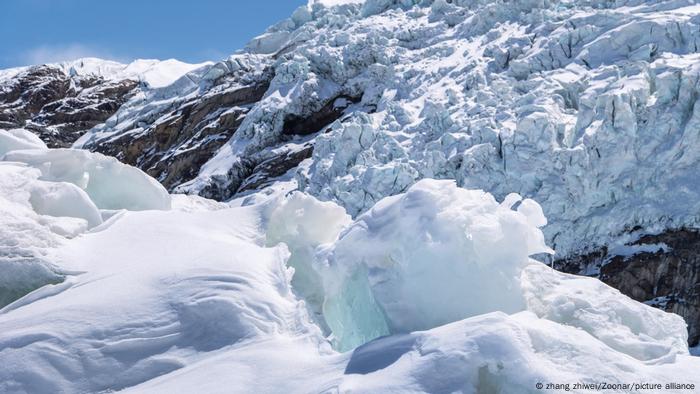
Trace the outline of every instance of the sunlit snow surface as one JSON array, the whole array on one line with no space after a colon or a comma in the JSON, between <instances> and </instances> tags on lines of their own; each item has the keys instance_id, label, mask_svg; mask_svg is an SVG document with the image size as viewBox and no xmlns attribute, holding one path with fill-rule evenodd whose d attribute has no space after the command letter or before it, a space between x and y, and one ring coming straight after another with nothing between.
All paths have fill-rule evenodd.
<instances>
[{"instance_id":1,"label":"sunlit snow surface","mask_svg":"<svg viewBox=\"0 0 700 394\"><path fill-rule=\"evenodd\" d=\"M267 196L253 204L234 207L196 197L168 196L164 207L160 187L143 173L91 153L36 148L9 152L0 163L0 289L4 297L15 300L0 311L0 393L36 393L120 391L135 393L333 392L537 392L537 382L679 382L700 384L700 359L689 356L683 319L631 300L597 280L559 273L528 257L532 253L548 252L540 228L547 223L538 204L512 193L501 203L485 192L458 188L452 181L423 180L396 197L383 200L353 222L341 207L301 193ZM113 193L136 187L145 201L126 199L124 205L103 207L105 192ZM96 167L108 172L114 184L91 187L91 179L100 179ZM10 138L0 132L0 147L30 136L15 130ZM6 285L23 287L7 293ZM33 191L40 190L38 204Z\"/></svg>"},{"instance_id":2,"label":"sunlit snow surface","mask_svg":"<svg viewBox=\"0 0 700 394\"><path fill-rule=\"evenodd\" d=\"M95 58L82 58L76 60L47 64L47 66L59 69L66 74L71 76L98 77L107 80L119 80L130 79L145 83L150 88L161 88L169 85L187 73L194 70L211 64L210 62L191 64L172 59L162 61L153 59L139 59L127 64ZM32 67L19 67L0 71L0 81L10 79Z\"/></svg>"}]
</instances>

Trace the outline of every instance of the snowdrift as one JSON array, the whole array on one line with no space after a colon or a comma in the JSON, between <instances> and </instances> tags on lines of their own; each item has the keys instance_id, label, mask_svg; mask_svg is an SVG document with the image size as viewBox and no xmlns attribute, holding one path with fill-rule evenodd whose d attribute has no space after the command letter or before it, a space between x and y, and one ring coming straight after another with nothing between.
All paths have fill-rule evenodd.
<instances>
[{"instance_id":1,"label":"snowdrift","mask_svg":"<svg viewBox=\"0 0 700 394\"><path fill-rule=\"evenodd\" d=\"M0 164L0 299L5 305L0 312L0 393L34 393L123 391L133 393L216 392L465 392L537 392L537 382L637 383L640 379L657 383L679 382L699 385L700 359L688 355L686 326L681 318L636 302L596 280L559 273L530 257L552 252L545 244L541 228L547 222L538 203L511 193L501 203L484 191L462 189L450 181L422 180L400 195L383 199L353 222L343 208L299 192L286 195L257 196L239 207L187 196L169 197L146 174L99 155L76 151L36 149L7 152Z\"/></svg>"}]
</instances>

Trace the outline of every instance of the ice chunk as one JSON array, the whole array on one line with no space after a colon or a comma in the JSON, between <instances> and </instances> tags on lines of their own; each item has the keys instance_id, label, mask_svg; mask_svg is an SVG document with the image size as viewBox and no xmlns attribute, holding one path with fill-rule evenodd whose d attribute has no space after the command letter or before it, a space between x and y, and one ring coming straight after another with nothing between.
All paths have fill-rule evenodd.
<instances>
[{"instance_id":1,"label":"ice chunk","mask_svg":"<svg viewBox=\"0 0 700 394\"><path fill-rule=\"evenodd\" d=\"M170 196L162 185L139 169L121 163L114 158L82 150L68 149L54 149L50 150L31 150L11 152L5 155L4 160L22 162L41 170L41 180L69 182L85 190L97 207L101 209L156 210L168 210L171 206Z\"/></svg>"},{"instance_id":2,"label":"ice chunk","mask_svg":"<svg viewBox=\"0 0 700 394\"><path fill-rule=\"evenodd\" d=\"M459 188L451 181L421 180L404 194L384 199L356 220L332 247L325 251L323 263L318 265L326 291L324 310L326 322L332 330L341 349L348 349L380 335L427 329L467 317L498 310L510 313L523 310L525 305L520 286L520 272L528 263L528 255L552 251L544 244L542 233L527 216L499 204L489 193Z\"/></svg>"},{"instance_id":3,"label":"ice chunk","mask_svg":"<svg viewBox=\"0 0 700 394\"><path fill-rule=\"evenodd\" d=\"M324 320L321 316L321 309L324 297L321 278L312 266L315 250L319 245L334 242L342 230L351 223L351 219L343 208L331 202L321 202L309 195L297 192L272 204L267 223L266 244L272 246L282 243L286 244L291 254L287 264L295 269L292 281L293 287L305 300L319 323L323 324Z\"/></svg>"},{"instance_id":4,"label":"ice chunk","mask_svg":"<svg viewBox=\"0 0 700 394\"><path fill-rule=\"evenodd\" d=\"M45 143L34 134L24 129L16 129L8 130L0 129L0 157L10 151L28 149L47 149Z\"/></svg>"},{"instance_id":5,"label":"ice chunk","mask_svg":"<svg viewBox=\"0 0 700 394\"><path fill-rule=\"evenodd\" d=\"M35 212L43 215L47 215L59 217L72 217L85 219L88 223L89 227L93 227L102 223L102 218L99 210L90 199L87 193L73 184L64 182L54 182L36 181L31 188L31 195L29 200Z\"/></svg>"}]
</instances>

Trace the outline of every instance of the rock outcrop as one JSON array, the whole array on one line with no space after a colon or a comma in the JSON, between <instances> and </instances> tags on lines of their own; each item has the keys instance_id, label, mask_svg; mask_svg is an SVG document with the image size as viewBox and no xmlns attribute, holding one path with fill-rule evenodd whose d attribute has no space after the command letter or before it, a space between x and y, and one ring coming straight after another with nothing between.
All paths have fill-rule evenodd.
<instances>
[{"instance_id":1,"label":"rock outcrop","mask_svg":"<svg viewBox=\"0 0 700 394\"><path fill-rule=\"evenodd\" d=\"M99 76L81 76L67 74L62 68L51 65L43 65L29 68L19 73L10 80L0 81L0 128L25 128L34 132L51 147L68 147L83 134L93 127L104 122L111 116L134 94L139 82L131 79L117 80L109 80Z\"/></svg>"},{"instance_id":2,"label":"rock outcrop","mask_svg":"<svg viewBox=\"0 0 700 394\"><path fill-rule=\"evenodd\" d=\"M689 327L689 345L696 346L700 341L700 232L696 229L680 229L666 231L656 235L645 235L622 248L602 248L589 254L555 262L555 267L567 272L594 276L634 299L676 314L684 317Z\"/></svg>"}]
</instances>

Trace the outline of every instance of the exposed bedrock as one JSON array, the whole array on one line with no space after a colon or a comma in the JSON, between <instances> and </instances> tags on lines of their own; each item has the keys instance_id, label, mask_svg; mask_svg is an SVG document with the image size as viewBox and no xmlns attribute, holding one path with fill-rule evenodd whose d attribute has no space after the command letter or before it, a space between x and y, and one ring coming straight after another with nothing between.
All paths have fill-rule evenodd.
<instances>
[{"instance_id":1,"label":"exposed bedrock","mask_svg":"<svg viewBox=\"0 0 700 394\"><path fill-rule=\"evenodd\" d=\"M668 230L657 235L645 235L626 247L618 248L601 248L589 254L556 261L555 266L561 270L572 273L589 274L620 290L624 294L636 300L682 316L687 321L689 332L689 344L694 347L700 340L700 255L700 232L696 229Z\"/></svg>"},{"instance_id":2,"label":"exposed bedrock","mask_svg":"<svg viewBox=\"0 0 700 394\"><path fill-rule=\"evenodd\" d=\"M135 133L127 132L105 141L90 145L89 149L114 156L126 163L139 167L158 180L167 188L171 188L195 177L200 169L225 142L229 140L245 118L252 104L258 101L266 91L268 83L262 83L239 87L187 100L174 110L162 116L144 130L139 129L139 125L134 125Z\"/></svg>"},{"instance_id":3,"label":"exposed bedrock","mask_svg":"<svg viewBox=\"0 0 700 394\"><path fill-rule=\"evenodd\" d=\"M138 85L138 81L129 79L119 80L109 80L92 76L71 76L56 66L44 65L29 68L8 81L0 81L0 129L25 128L34 132L51 147L68 147L83 134L93 127L104 122L111 116L131 97Z\"/></svg>"}]
</instances>

